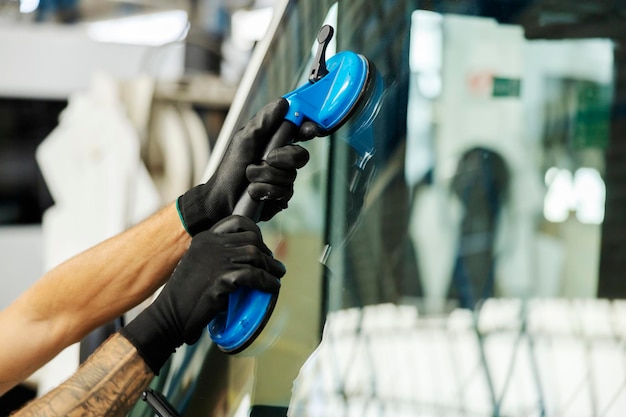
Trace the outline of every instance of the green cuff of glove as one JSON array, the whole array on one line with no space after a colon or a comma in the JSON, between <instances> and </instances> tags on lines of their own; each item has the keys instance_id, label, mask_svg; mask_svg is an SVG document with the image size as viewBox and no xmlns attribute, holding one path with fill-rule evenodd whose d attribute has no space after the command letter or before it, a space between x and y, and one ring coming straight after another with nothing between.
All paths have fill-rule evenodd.
<instances>
[{"instance_id":1,"label":"green cuff of glove","mask_svg":"<svg viewBox=\"0 0 626 417\"><path fill-rule=\"evenodd\" d=\"M193 236L201 232L209 229L215 223L215 219L219 220L224 216L219 216L213 212L213 208L208 206L203 202L206 197L206 184L202 184L192 188L178 198L177 203L177 209L183 225L189 234Z\"/></svg>"},{"instance_id":2,"label":"green cuff of glove","mask_svg":"<svg viewBox=\"0 0 626 417\"><path fill-rule=\"evenodd\" d=\"M184 228L190 236L191 234L186 224L182 213L180 207L180 197L176 200L176 204L175 204L178 215L181 222Z\"/></svg>"}]
</instances>

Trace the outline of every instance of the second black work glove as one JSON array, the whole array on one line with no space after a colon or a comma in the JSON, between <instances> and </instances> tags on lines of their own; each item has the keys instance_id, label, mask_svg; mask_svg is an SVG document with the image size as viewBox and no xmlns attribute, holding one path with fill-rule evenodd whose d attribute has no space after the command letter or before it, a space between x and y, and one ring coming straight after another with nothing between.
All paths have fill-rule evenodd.
<instances>
[{"instance_id":1,"label":"second black work glove","mask_svg":"<svg viewBox=\"0 0 626 417\"><path fill-rule=\"evenodd\" d=\"M289 107L288 103L283 97L266 105L240 130L236 133L229 145L220 164L207 183L196 186L185 193L177 199L177 206L185 228L192 236L203 230L206 230L222 218L232 214L235 206L242 194L247 190L253 199L265 201L259 220L264 221L268 220L287 206L287 202L293 196L293 186L296 176L296 171L308 162L309 155L307 150L298 145L290 144L271 151L264 162L262 158L268 143L283 121ZM303 133L296 140L311 139L305 128Z\"/></svg>"},{"instance_id":2,"label":"second black work glove","mask_svg":"<svg viewBox=\"0 0 626 417\"><path fill-rule=\"evenodd\" d=\"M193 344L198 340L206 326L219 312L227 308L229 294L241 286L276 293L280 287L279 279L286 273L282 263L272 257L272 253L263 242L260 230L252 220L239 216L229 216L207 231L197 234L192 240L190 247L183 257L157 299L133 320L124 327L120 331L137 349L146 362L156 374L176 348L184 343Z\"/></svg>"}]
</instances>

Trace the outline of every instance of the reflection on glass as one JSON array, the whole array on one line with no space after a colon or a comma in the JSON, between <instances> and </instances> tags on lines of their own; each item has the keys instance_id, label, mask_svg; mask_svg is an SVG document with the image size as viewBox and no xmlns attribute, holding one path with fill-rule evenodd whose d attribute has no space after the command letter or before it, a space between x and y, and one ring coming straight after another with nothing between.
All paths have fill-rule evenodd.
<instances>
[{"instance_id":1,"label":"reflection on glass","mask_svg":"<svg viewBox=\"0 0 626 417\"><path fill-rule=\"evenodd\" d=\"M623 329L610 323L626 323L624 301L598 299L601 229L610 190L604 153L610 145L614 91L614 41L597 35L583 40L577 31L585 28L583 9L569 10L571 17L552 37L573 39L528 39L559 12L536 1L528 10L508 4L492 8L480 2L429 2L429 10L412 10L412 2L339 2L338 18L339 48L356 50L373 60L385 80L385 100L374 126L375 153L358 194L352 184L355 156L343 139L331 143L327 239L332 251L327 261L328 311L322 344L302 369L290 407L293 416L354 415L388 416L417 415L507 416L620 415L626 412L626 371L611 372L610 363L623 363ZM350 130L340 130L336 136L341 139Z\"/></svg>"},{"instance_id":2,"label":"reflection on glass","mask_svg":"<svg viewBox=\"0 0 626 417\"><path fill-rule=\"evenodd\" d=\"M578 168L574 176L574 189L576 197L576 216L578 221L587 224L601 224L604 218L605 192L605 185L600 174L595 168Z\"/></svg>"},{"instance_id":3,"label":"reflection on glass","mask_svg":"<svg viewBox=\"0 0 626 417\"><path fill-rule=\"evenodd\" d=\"M565 221L569 217L569 213L576 205L572 174L569 170L563 169L551 168L551 171L557 170L557 172L547 172L545 177L551 177L545 182L548 188L544 202L544 215L546 219L551 222L558 223Z\"/></svg>"},{"instance_id":4,"label":"reflection on glass","mask_svg":"<svg viewBox=\"0 0 626 417\"><path fill-rule=\"evenodd\" d=\"M571 212L575 213L576 220L584 224L601 224L604 217L605 193L605 185L599 172L593 168L579 168L573 176L569 170L552 167L546 173L546 185L547 189L544 201L544 215L547 220L554 223L561 223L567 220Z\"/></svg>"},{"instance_id":5,"label":"reflection on glass","mask_svg":"<svg viewBox=\"0 0 626 417\"><path fill-rule=\"evenodd\" d=\"M605 193L603 152L608 142L612 93L612 41L604 40L533 41L525 39L523 26L498 23L494 18L441 14L430 11L363 6L364 10L339 6L340 48L358 50L375 63L386 81L385 101L374 126L376 150L369 179L360 196L348 191L354 156L339 140L333 143L331 214L328 239L334 252L328 263L331 271L329 301L330 310L390 302L416 304L426 313L443 313L457 307L473 309L480 301L491 297L594 296L598 254L597 235L604 216ZM582 247L570 241L597 242L586 257L574 255ZM584 270L589 276L577 288L571 270ZM368 30L345 35L346 27L354 27L358 21ZM336 136L349 135L349 130L341 130ZM572 61L574 55L590 58Z\"/></svg>"}]
</instances>

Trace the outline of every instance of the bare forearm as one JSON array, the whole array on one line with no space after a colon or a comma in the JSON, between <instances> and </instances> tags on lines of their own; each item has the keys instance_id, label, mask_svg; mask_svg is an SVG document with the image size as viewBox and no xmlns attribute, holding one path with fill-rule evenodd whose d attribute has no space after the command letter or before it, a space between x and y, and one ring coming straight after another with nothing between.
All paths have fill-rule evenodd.
<instances>
[{"instance_id":1,"label":"bare forearm","mask_svg":"<svg viewBox=\"0 0 626 417\"><path fill-rule=\"evenodd\" d=\"M174 205L167 207L140 224L100 244L63 264L51 271L32 288L40 301L35 306L45 318L53 314L65 313L76 319L71 325L80 335L118 316L145 299L166 281L189 244L190 238L180 222ZM55 299L45 295L57 291ZM60 285L63 289L63 294L58 294Z\"/></svg>"},{"instance_id":2,"label":"bare forearm","mask_svg":"<svg viewBox=\"0 0 626 417\"><path fill-rule=\"evenodd\" d=\"M125 416L139 398L142 392L149 384L154 375L150 369L139 355L133 345L121 335L115 334L104 343L79 369L71 378L44 396L31 402L11 416L16 417L38 416L36 417L89 416L110 417Z\"/></svg>"},{"instance_id":3,"label":"bare forearm","mask_svg":"<svg viewBox=\"0 0 626 417\"><path fill-rule=\"evenodd\" d=\"M190 238L181 223L173 203L138 225L86 251L51 270L8 307L0 313L0 332L3 336L3 341L0 345L0 395L27 377L55 356L66 347L80 340L93 329L116 318L148 297L167 280L190 242Z\"/></svg>"}]
</instances>

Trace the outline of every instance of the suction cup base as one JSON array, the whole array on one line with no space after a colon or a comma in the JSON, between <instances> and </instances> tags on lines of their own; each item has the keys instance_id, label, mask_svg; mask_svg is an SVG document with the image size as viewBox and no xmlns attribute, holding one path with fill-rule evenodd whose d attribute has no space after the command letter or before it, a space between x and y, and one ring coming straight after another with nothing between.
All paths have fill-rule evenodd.
<instances>
[{"instance_id":1,"label":"suction cup base","mask_svg":"<svg viewBox=\"0 0 626 417\"><path fill-rule=\"evenodd\" d=\"M234 355L240 353L252 344L256 338L260 335L272 314L278 298L278 294L272 294L254 290L241 289L230 296L228 311L220 313L208 324L208 331L213 341L223 352Z\"/></svg>"}]
</instances>

